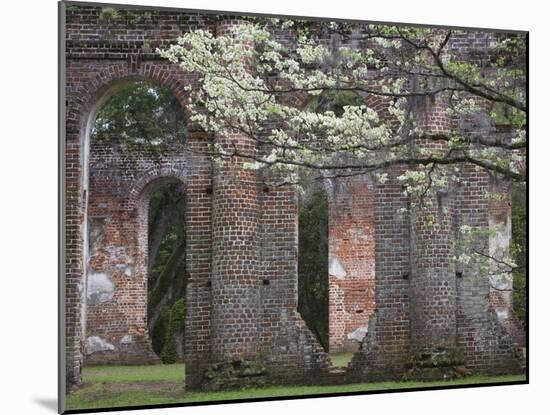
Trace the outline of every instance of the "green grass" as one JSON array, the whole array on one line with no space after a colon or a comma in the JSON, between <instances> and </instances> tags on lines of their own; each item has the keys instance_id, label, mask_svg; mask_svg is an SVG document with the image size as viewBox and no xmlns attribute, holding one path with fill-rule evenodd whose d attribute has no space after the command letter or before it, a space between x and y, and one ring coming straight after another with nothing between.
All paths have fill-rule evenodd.
<instances>
[{"instance_id":1,"label":"green grass","mask_svg":"<svg viewBox=\"0 0 550 415\"><path fill-rule=\"evenodd\" d=\"M258 398L280 396L313 395L333 393L386 390L436 386L458 385L521 381L526 379L524 375L511 375L490 377L474 376L463 379L451 381L425 382L410 381L406 382L383 382L328 386L311 386L289 385L216 392L185 392L184 387L184 364L168 365L134 366L98 366L85 368L83 373L84 385L78 390L67 396L67 409L89 409L111 407L211 401ZM336 360L341 363L350 358L341 353Z\"/></svg>"},{"instance_id":2,"label":"green grass","mask_svg":"<svg viewBox=\"0 0 550 415\"><path fill-rule=\"evenodd\" d=\"M342 352L340 353L331 353L330 356L333 366L338 367L347 367L348 364L351 360L353 356L353 353L349 352Z\"/></svg>"},{"instance_id":3,"label":"green grass","mask_svg":"<svg viewBox=\"0 0 550 415\"><path fill-rule=\"evenodd\" d=\"M183 382L185 378L185 364L176 364L164 365L160 364L156 365L132 366L95 366L85 367L83 373L84 382L99 383L97 382L110 383L118 383L146 381L179 381Z\"/></svg>"}]
</instances>

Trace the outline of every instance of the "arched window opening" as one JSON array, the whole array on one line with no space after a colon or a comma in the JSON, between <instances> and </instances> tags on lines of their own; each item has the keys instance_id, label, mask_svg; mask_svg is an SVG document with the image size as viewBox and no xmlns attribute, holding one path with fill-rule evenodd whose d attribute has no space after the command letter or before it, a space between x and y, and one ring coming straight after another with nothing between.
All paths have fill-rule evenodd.
<instances>
[{"instance_id":1,"label":"arched window opening","mask_svg":"<svg viewBox=\"0 0 550 415\"><path fill-rule=\"evenodd\" d=\"M146 81L135 81L125 85L110 97L98 113L91 134L92 140L110 140L152 145L171 144L180 144L184 142L187 131L185 119L180 104L175 96L165 87Z\"/></svg>"}]
</instances>

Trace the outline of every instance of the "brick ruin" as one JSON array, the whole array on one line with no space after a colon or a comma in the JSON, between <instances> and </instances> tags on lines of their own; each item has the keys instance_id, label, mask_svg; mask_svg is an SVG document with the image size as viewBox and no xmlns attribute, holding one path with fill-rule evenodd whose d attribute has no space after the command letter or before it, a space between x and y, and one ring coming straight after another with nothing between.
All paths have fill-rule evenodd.
<instances>
[{"instance_id":1,"label":"brick ruin","mask_svg":"<svg viewBox=\"0 0 550 415\"><path fill-rule=\"evenodd\" d=\"M100 7L71 6L66 9L66 34L65 246L65 278L66 374L67 390L80 384L83 363L141 364L158 362L147 331L147 211L150 194L166 183L182 182L186 193L186 246L187 308L185 334L186 387L192 389L229 387L261 382L310 382L331 377L331 360L297 312L297 223L298 201L295 187L263 187L257 172L215 165L204 155L210 137L191 123L184 148L164 148L153 155L130 145L90 142L90 132L98 110L121 85L137 80L156 82L173 92L186 112L186 86L196 84L196 78L155 55L154 49L170 45L180 34L199 28L222 34L241 21L234 16L184 12L134 10L115 21L103 20ZM492 252L509 249L511 234L510 204L506 197L495 203L484 196L490 188L509 196L507 186L466 164L462 168L463 184L436 198L434 212L411 209L409 213L399 213L410 205L397 178L404 169L388 169L388 180L383 184L368 175L324 181L329 209L329 350L356 352L344 375L346 381L411 377L436 378L447 376L458 366L485 374L516 373L524 371L520 347L526 340L511 310L510 281L493 284L454 262L453 242L461 225L499 230L484 242ZM442 101L424 103L421 113L427 129L446 128L455 121L447 119ZM256 151L249 137L213 137L221 144L234 139L243 151ZM488 34L480 32L468 32L470 46ZM431 213L438 218L435 231L426 224Z\"/></svg>"}]
</instances>

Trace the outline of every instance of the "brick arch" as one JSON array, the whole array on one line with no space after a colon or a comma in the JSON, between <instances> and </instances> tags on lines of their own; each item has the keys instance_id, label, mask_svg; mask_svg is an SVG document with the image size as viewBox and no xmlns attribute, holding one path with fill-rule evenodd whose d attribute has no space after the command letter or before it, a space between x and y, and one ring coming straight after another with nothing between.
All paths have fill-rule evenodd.
<instances>
[{"instance_id":1,"label":"brick arch","mask_svg":"<svg viewBox=\"0 0 550 415\"><path fill-rule=\"evenodd\" d=\"M67 114L67 131L81 131L86 128L86 124L91 122L90 118L95 118L94 110L97 111L105 101L121 87L129 82L136 81L150 81L158 84L166 88L178 99L188 124L190 115L186 104L188 95L185 89L186 85L194 81L176 65L163 62L147 62L136 67L123 63L113 64L104 69L83 84L71 95L72 99Z\"/></svg>"},{"instance_id":2,"label":"brick arch","mask_svg":"<svg viewBox=\"0 0 550 415\"><path fill-rule=\"evenodd\" d=\"M180 182L187 186L187 168L184 166L177 168L173 166L159 166L148 170L140 175L128 191L128 200L127 208L131 211L138 207L140 201L147 200L154 191L164 184L176 182Z\"/></svg>"},{"instance_id":3,"label":"brick arch","mask_svg":"<svg viewBox=\"0 0 550 415\"><path fill-rule=\"evenodd\" d=\"M92 231L86 235L90 240L90 267L87 273L87 284L92 283L92 287L100 282L110 285L111 298L107 301L87 303L85 308L86 328L82 330L85 337L85 363L90 364L111 364L118 361L128 364L157 363L158 359L153 350L148 328L149 313L147 304L149 260L149 204L152 193L165 184L176 182L183 183L187 189L187 159L184 147L168 148L161 151L152 160L149 152L135 152L131 163L126 162L126 151L115 151L107 155L112 149L111 145L92 145L90 153L90 168L92 172L87 213ZM101 349L101 344L109 346Z\"/></svg>"},{"instance_id":4,"label":"brick arch","mask_svg":"<svg viewBox=\"0 0 550 415\"><path fill-rule=\"evenodd\" d=\"M136 182L128 196L129 206L131 214L136 220L136 254L138 266L137 272L141 272L144 274L145 292L147 292L147 279L148 259L149 214L149 204L153 193L161 188L165 185L175 183L181 183L186 187L187 183L185 173L176 170L172 168L151 169L141 176Z\"/></svg>"}]
</instances>

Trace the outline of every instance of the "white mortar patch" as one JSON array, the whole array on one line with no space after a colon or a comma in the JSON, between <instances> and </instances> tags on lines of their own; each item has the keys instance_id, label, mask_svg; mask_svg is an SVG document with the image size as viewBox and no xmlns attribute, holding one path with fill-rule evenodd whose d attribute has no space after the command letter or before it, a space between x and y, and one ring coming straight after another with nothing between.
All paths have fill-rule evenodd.
<instances>
[{"instance_id":1,"label":"white mortar patch","mask_svg":"<svg viewBox=\"0 0 550 415\"><path fill-rule=\"evenodd\" d=\"M368 326L362 326L351 332L347 334L347 339L352 340L354 340L358 342L362 342L368 331Z\"/></svg>"},{"instance_id":2,"label":"white mortar patch","mask_svg":"<svg viewBox=\"0 0 550 415\"><path fill-rule=\"evenodd\" d=\"M105 302L111 300L114 294L115 288L114 284L105 273L93 273L88 276L87 287L87 298L90 302L95 303L100 303Z\"/></svg>"},{"instance_id":3,"label":"white mortar patch","mask_svg":"<svg viewBox=\"0 0 550 415\"><path fill-rule=\"evenodd\" d=\"M129 335L125 335L120 341L121 344L129 344L134 343L133 337L132 336L128 334Z\"/></svg>"},{"instance_id":4,"label":"white mortar patch","mask_svg":"<svg viewBox=\"0 0 550 415\"><path fill-rule=\"evenodd\" d=\"M127 266L125 269L124 274L128 277L133 278L134 274L134 268L130 266Z\"/></svg>"},{"instance_id":5,"label":"white mortar patch","mask_svg":"<svg viewBox=\"0 0 550 415\"><path fill-rule=\"evenodd\" d=\"M103 351L114 350L115 346L103 339L98 336L91 336L86 339L85 345L86 353L91 354L99 351Z\"/></svg>"},{"instance_id":6,"label":"white mortar patch","mask_svg":"<svg viewBox=\"0 0 550 415\"><path fill-rule=\"evenodd\" d=\"M500 320L504 320L508 318L509 317L509 313L508 309L504 308L501 308L496 310L497 318Z\"/></svg>"},{"instance_id":7,"label":"white mortar patch","mask_svg":"<svg viewBox=\"0 0 550 415\"><path fill-rule=\"evenodd\" d=\"M343 278L347 276L347 274L344 268L341 263L337 257L331 257L329 261L329 275L338 278Z\"/></svg>"}]
</instances>

